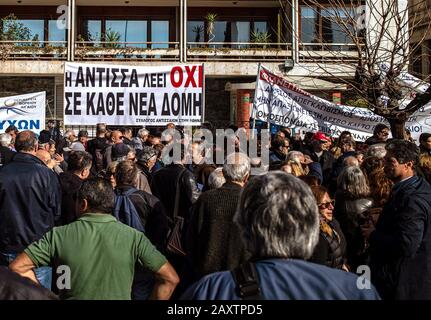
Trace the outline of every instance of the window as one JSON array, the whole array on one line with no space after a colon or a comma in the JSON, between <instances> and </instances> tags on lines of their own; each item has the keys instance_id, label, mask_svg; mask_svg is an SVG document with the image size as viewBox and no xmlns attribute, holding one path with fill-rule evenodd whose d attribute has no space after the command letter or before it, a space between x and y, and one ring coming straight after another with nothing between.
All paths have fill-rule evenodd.
<instances>
[{"instance_id":1,"label":"window","mask_svg":"<svg viewBox=\"0 0 431 320\"><path fill-rule=\"evenodd\" d=\"M148 46L143 42L147 42L147 21L129 20L106 20L105 42L112 42L105 45L108 47L132 47L145 48Z\"/></svg>"},{"instance_id":2,"label":"window","mask_svg":"<svg viewBox=\"0 0 431 320\"><path fill-rule=\"evenodd\" d=\"M209 41L216 42L229 42L229 32L228 28L229 24L227 21L217 21L215 22L214 33L214 39L211 39L211 35L209 35ZM217 45L221 47L223 45Z\"/></svg>"},{"instance_id":3,"label":"window","mask_svg":"<svg viewBox=\"0 0 431 320\"><path fill-rule=\"evenodd\" d=\"M231 42L248 43L250 42L250 22L231 22ZM243 48L248 47L248 45L240 44L236 45L233 45L234 47L239 48Z\"/></svg>"},{"instance_id":4,"label":"window","mask_svg":"<svg viewBox=\"0 0 431 320\"><path fill-rule=\"evenodd\" d=\"M417 77L422 78L422 48L421 46L417 46L417 44L413 44L412 47L416 46L415 50L412 51L411 60L411 67L413 75L414 75Z\"/></svg>"},{"instance_id":5,"label":"window","mask_svg":"<svg viewBox=\"0 0 431 320\"><path fill-rule=\"evenodd\" d=\"M151 24L151 42L157 42L154 44L152 44L152 48L169 48L169 21L152 21Z\"/></svg>"},{"instance_id":6,"label":"window","mask_svg":"<svg viewBox=\"0 0 431 320\"><path fill-rule=\"evenodd\" d=\"M66 43L62 43L58 41L66 41L66 30L64 29L59 28L57 24L57 20L49 20L48 23L48 41L52 42L54 42L49 45L55 46L59 46L64 47Z\"/></svg>"},{"instance_id":7,"label":"window","mask_svg":"<svg viewBox=\"0 0 431 320\"><path fill-rule=\"evenodd\" d=\"M95 46L100 45L100 41L102 40L102 21L100 20L85 20L84 23L84 40L94 42Z\"/></svg>"},{"instance_id":8,"label":"window","mask_svg":"<svg viewBox=\"0 0 431 320\"><path fill-rule=\"evenodd\" d=\"M255 21L253 24L253 31L255 32L259 32L264 33L269 32L268 27L268 22L264 21Z\"/></svg>"},{"instance_id":9,"label":"window","mask_svg":"<svg viewBox=\"0 0 431 320\"><path fill-rule=\"evenodd\" d=\"M44 25L45 21L43 19L37 20L9 20L4 22L3 29L3 33L7 34L9 31L11 34L11 40L26 41L40 42L40 46L43 45L42 41L44 41L45 32ZM17 45L26 46L30 45L29 42L22 42ZM17 31L11 31L13 30L19 30Z\"/></svg>"},{"instance_id":10,"label":"window","mask_svg":"<svg viewBox=\"0 0 431 320\"><path fill-rule=\"evenodd\" d=\"M205 33L206 33L204 21L188 21L187 24L187 42L193 42L197 43L201 42L205 42ZM192 47L196 47L199 45L195 44L193 44L189 46Z\"/></svg>"},{"instance_id":11,"label":"window","mask_svg":"<svg viewBox=\"0 0 431 320\"><path fill-rule=\"evenodd\" d=\"M353 12L347 12L343 9L332 8L328 8L321 11L322 21L322 39L324 43L336 43L343 44L352 43L351 37L349 37L348 33L345 29L343 23L349 23L348 19L353 16ZM348 50L348 47L342 46L331 46L327 49L332 50ZM353 33L353 25L348 29Z\"/></svg>"},{"instance_id":12,"label":"window","mask_svg":"<svg viewBox=\"0 0 431 320\"><path fill-rule=\"evenodd\" d=\"M301 42L305 44L308 43L313 43L317 41L318 36L318 32L317 15L315 9L306 7L307 6L301 6L301 15L300 19L301 25Z\"/></svg>"}]
</instances>

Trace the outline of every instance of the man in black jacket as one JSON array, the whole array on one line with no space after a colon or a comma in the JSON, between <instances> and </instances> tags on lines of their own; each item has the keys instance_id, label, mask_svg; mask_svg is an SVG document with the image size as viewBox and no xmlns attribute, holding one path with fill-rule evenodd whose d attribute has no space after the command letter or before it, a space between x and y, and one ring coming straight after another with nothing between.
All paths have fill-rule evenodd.
<instances>
[{"instance_id":1,"label":"man in black jacket","mask_svg":"<svg viewBox=\"0 0 431 320\"><path fill-rule=\"evenodd\" d=\"M163 204L156 197L149 193L141 190L136 189L137 185L139 170L134 162L129 160L119 162L116 168L115 176L116 184L117 185L115 191L116 195L124 194L128 191L132 192L128 197L132 203L145 229L145 235L160 252L165 252L166 241L169 228L166 213ZM147 300L151 293L154 285L154 275L139 267L136 271L132 288L132 299L137 300Z\"/></svg>"},{"instance_id":2,"label":"man in black jacket","mask_svg":"<svg viewBox=\"0 0 431 320\"><path fill-rule=\"evenodd\" d=\"M195 281L208 274L215 272L234 269L241 263L246 261L247 256L244 247L241 242L240 231L233 221L233 217L236 211L241 191L248 179L250 172L250 160L245 154L239 153L234 153L228 156L223 167L223 174L226 179L226 183L221 188L208 191L203 193L193 207L193 213L187 236L187 250L189 254L191 267L189 271L194 273L193 280Z\"/></svg>"},{"instance_id":3,"label":"man in black jacket","mask_svg":"<svg viewBox=\"0 0 431 320\"><path fill-rule=\"evenodd\" d=\"M17 135L15 145L18 152L13 159L11 163L5 166L0 173L0 264L7 265L32 242L40 239L44 234L52 229L60 216L61 200L60 186L56 174L35 156L38 146L37 140L34 133L30 131L22 131ZM51 284L51 268L37 268L36 276L43 286L50 288Z\"/></svg>"},{"instance_id":4,"label":"man in black jacket","mask_svg":"<svg viewBox=\"0 0 431 320\"><path fill-rule=\"evenodd\" d=\"M374 229L373 225L369 224L362 229L365 237L369 236L371 259L370 263L372 280L383 299L431 299L431 186L422 178L415 175L414 167L418 160L419 152L417 146L410 142L402 140L393 140L386 147L387 151L384 167L385 173L394 183L390 197L382 212Z\"/></svg>"},{"instance_id":5,"label":"man in black jacket","mask_svg":"<svg viewBox=\"0 0 431 320\"><path fill-rule=\"evenodd\" d=\"M173 162L165 167L155 172L152 179L151 189L153 193L165 206L172 230L175 224L174 215L177 191L178 189L178 200L177 215L184 218L181 241L184 241L185 235L191 215L191 207L197 200L201 193L197 185L194 174L184 166L187 162L187 153L183 144L176 142L173 146L169 153L170 158ZM168 258L182 279L185 273L186 261L184 257L172 254L168 254ZM174 298L184 290L186 281L182 281L174 294Z\"/></svg>"},{"instance_id":6,"label":"man in black jacket","mask_svg":"<svg viewBox=\"0 0 431 320\"><path fill-rule=\"evenodd\" d=\"M334 163L335 163L335 159L331 152L328 151L328 148L330 140L326 135L321 132L316 132L313 136L311 144L312 150L308 152L304 150L304 154L310 155L312 161L320 163L322 169L323 177L323 185L328 186L331 180L331 176Z\"/></svg>"},{"instance_id":7,"label":"man in black jacket","mask_svg":"<svg viewBox=\"0 0 431 320\"><path fill-rule=\"evenodd\" d=\"M67 171L59 175L62 194L61 224L64 225L71 223L78 219L80 210L78 197L78 193L83 181L89 177L92 164L92 158L90 154L84 151L74 151L70 153L67 163L68 171Z\"/></svg>"}]
</instances>

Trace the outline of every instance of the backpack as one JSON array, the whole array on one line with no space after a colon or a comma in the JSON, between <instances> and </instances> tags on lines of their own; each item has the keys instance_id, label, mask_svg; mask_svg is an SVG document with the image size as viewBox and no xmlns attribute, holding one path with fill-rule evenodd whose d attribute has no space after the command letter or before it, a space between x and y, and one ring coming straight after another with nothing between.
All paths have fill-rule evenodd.
<instances>
[{"instance_id":1,"label":"backpack","mask_svg":"<svg viewBox=\"0 0 431 320\"><path fill-rule=\"evenodd\" d=\"M141 219L133 203L129 197L133 193L138 190L135 188L131 188L124 192L118 191L120 190L115 190L116 195L115 200L115 205L113 215L121 222L141 232L145 233L145 229Z\"/></svg>"}]
</instances>

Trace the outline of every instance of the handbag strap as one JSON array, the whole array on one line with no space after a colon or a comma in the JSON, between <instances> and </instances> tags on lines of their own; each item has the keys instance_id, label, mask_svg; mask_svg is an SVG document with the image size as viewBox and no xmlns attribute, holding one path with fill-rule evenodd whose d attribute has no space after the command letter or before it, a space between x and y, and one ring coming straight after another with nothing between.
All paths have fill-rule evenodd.
<instances>
[{"instance_id":1,"label":"handbag strap","mask_svg":"<svg viewBox=\"0 0 431 320\"><path fill-rule=\"evenodd\" d=\"M231 271L238 290L239 295L242 300L262 300L260 285L257 271L255 266L253 262L248 261Z\"/></svg>"},{"instance_id":2,"label":"handbag strap","mask_svg":"<svg viewBox=\"0 0 431 320\"><path fill-rule=\"evenodd\" d=\"M187 169L185 168L183 168L179 175L178 180L177 178L176 190L175 203L174 207L173 216L174 222L178 215L179 205L180 195L181 179L184 173Z\"/></svg>"}]
</instances>

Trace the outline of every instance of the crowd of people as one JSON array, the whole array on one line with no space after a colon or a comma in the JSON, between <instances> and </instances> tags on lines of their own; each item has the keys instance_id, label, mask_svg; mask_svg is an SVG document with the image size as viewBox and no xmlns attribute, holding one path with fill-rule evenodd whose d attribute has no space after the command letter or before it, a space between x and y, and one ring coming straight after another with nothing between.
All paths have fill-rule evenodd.
<instances>
[{"instance_id":1,"label":"crowd of people","mask_svg":"<svg viewBox=\"0 0 431 320\"><path fill-rule=\"evenodd\" d=\"M165 128L140 128L134 136L132 128L122 127L113 131L103 123L96 125L96 136L90 139L88 132L67 130L63 135L52 120L39 134L10 127L0 138L0 299L375 299L431 299L431 133L421 133L418 146L408 139L388 139L391 130L383 123L375 127L373 136L364 142L357 142L348 130L333 138L322 132L293 134L289 128L282 128L266 142L261 136L253 137L261 147L257 156L248 153L252 138L245 142L234 134L226 137L221 146L204 138L190 139L181 128L169 123ZM264 152L268 153L269 164L262 162ZM211 124L205 123L203 127L212 132ZM231 132L242 132L233 126Z\"/></svg>"}]
</instances>

